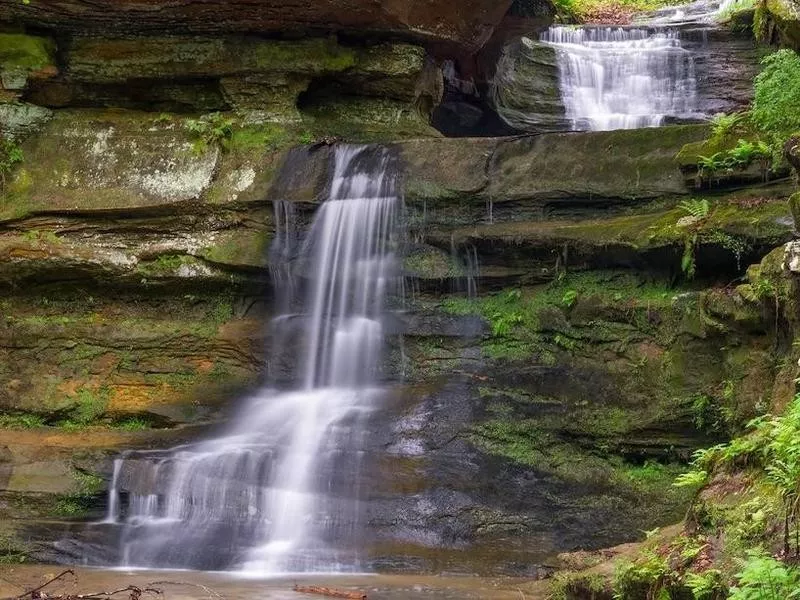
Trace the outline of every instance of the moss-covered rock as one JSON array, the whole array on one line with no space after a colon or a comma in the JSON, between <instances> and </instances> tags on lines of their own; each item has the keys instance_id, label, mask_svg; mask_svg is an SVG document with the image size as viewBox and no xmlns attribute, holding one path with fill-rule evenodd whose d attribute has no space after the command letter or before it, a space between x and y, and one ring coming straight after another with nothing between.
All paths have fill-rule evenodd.
<instances>
[{"instance_id":1,"label":"moss-covered rock","mask_svg":"<svg viewBox=\"0 0 800 600\"><path fill-rule=\"evenodd\" d=\"M24 89L30 76L41 77L49 77L58 72L55 63L55 45L53 41L47 38L15 33L0 33L0 89L13 92L17 92Z\"/></svg>"},{"instance_id":2,"label":"moss-covered rock","mask_svg":"<svg viewBox=\"0 0 800 600\"><path fill-rule=\"evenodd\" d=\"M68 427L100 425L110 428L130 417L142 419L144 423L173 424L205 418L231 394L250 385L257 379L262 355L260 328L251 321L236 318L232 299L226 296L144 300L133 297L115 302L100 299L87 302L56 297L33 303L18 298L4 302L0 351L3 361L2 376L6 383L0 390L0 410L20 418L7 419L6 425L16 429L39 424ZM38 415L39 421L21 419L23 414Z\"/></svg>"},{"instance_id":3,"label":"moss-covered rock","mask_svg":"<svg viewBox=\"0 0 800 600\"><path fill-rule=\"evenodd\" d=\"M707 216L697 222L685 222L687 214L683 208L602 219L530 221L501 223L432 231L426 236L429 242L441 248L449 248L453 244L461 248L476 248L482 266L524 267L533 276L549 280L562 269L581 270L608 267L637 267L678 274L682 256L689 250L700 275L712 275L721 271L742 272L749 263L758 259L775 246L789 240L793 229L785 201L778 200L747 209L736 203L720 202L712 206Z\"/></svg>"},{"instance_id":4,"label":"moss-covered rock","mask_svg":"<svg viewBox=\"0 0 800 600\"><path fill-rule=\"evenodd\" d=\"M757 6L755 31L762 41L774 43L800 50L800 10L795 3L790 0L765 0Z\"/></svg>"}]
</instances>

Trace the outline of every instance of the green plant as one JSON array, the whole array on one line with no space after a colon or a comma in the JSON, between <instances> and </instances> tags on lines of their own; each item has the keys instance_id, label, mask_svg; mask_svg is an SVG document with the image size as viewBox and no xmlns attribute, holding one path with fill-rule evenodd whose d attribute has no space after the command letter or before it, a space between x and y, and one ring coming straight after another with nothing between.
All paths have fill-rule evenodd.
<instances>
[{"instance_id":1,"label":"green plant","mask_svg":"<svg viewBox=\"0 0 800 600\"><path fill-rule=\"evenodd\" d=\"M681 259L681 269L688 280L689 279L693 279L696 273L696 260L695 256L697 241L697 233L687 237L684 242L684 250Z\"/></svg>"},{"instance_id":2,"label":"green plant","mask_svg":"<svg viewBox=\"0 0 800 600\"><path fill-rule=\"evenodd\" d=\"M729 20L735 12L754 8L756 0L735 0L723 10L716 13L715 18L717 21L724 22Z\"/></svg>"},{"instance_id":3,"label":"green plant","mask_svg":"<svg viewBox=\"0 0 800 600\"><path fill-rule=\"evenodd\" d=\"M26 561L27 556L20 543L13 537L7 534L0 534L0 565L18 564Z\"/></svg>"},{"instance_id":4,"label":"green plant","mask_svg":"<svg viewBox=\"0 0 800 600\"><path fill-rule=\"evenodd\" d=\"M140 417L130 417L117 421L112 424L113 428L129 431L140 431L149 429L151 425L147 420Z\"/></svg>"},{"instance_id":5,"label":"green plant","mask_svg":"<svg viewBox=\"0 0 800 600\"><path fill-rule=\"evenodd\" d=\"M694 600L721 600L727 596L727 587L722 571L715 569L710 569L699 573L690 572L685 575L684 580L684 584L692 593Z\"/></svg>"},{"instance_id":6,"label":"green plant","mask_svg":"<svg viewBox=\"0 0 800 600\"><path fill-rule=\"evenodd\" d=\"M75 407L71 413L71 419L64 421L61 425L67 428L73 423L77 425L86 425L94 421L104 413L107 407L110 395L110 391L106 386L95 390L85 387L78 390L76 397Z\"/></svg>"},{"instance_id":7,"label":"green plant","mask_svg":"<svg viewBox=\"0 0 800 600\"><path fill-rule=\"evenodd\" d=\"M221 113L215 112L204 116L199 119L190 119L185 122L185 127L196 140L195 151L202 151L207 145L220 144L223 150L227 149L227 141L231 139L233 132L234 121L225 117Z\"/></svg>"},{"instance_id":8,"label":"green plant","mask_svg":"<svg viewBox=\"0 0 800 600\"><path fill-rule=\"evenodd\" d=\"M743 139L739 139L736 146L732 149L728 151L728 158L727 162L729 166L733 166L744 167L750 164L754 159L767 159L771 156L772 152L769 146L762 141L751 142Z\"/></svg>"},{"instance_id":9,"label":"green plant","mask_svg":"<svg viewBox=\"0 0 800 600\"><path fill-rule=\"evenodd\" d=\"M696 488L698 489L703 486L708 482L709 474L707 471L699 469L694 469L685 473L678 475L674 483L676 487Z\"/></svg>"},{"instance_id":10,"label":"green plant","mask_svg":"<svg viewBox=\"0 0 800 600\"><path fill-rule=\"evenodd\" d=\"M751 114L753 122L763 131L771 135L771 145L782 144L783 139L800 128L800 55L791 50L783 49L763 59L762 64L764 68L755 78L755 91Z\"/></svg>"},{"instance_id":11,"label":"green plant","mask_svg":"<svg viewBox=\"0 0 800 600\"><path fill-rule=\"evenodd\" d=\"M796 527L800 510L800 398L796 398L783 417L773 419L770 423L770 439L767 449L767 462L765 469L768 479L778 488L784 505L785 515L784 538L784 551L788 553L789 547L790 526L793 522ZM795 556L800 555L800 541L795 537Z\"/></svg>"},{"instance_id":12,"label":"green plant","mask_svg":"<svg viewBox=\"0 0 800 600\"><path fill-rule=\"evenodd\" d=\"M679 203L679 208L684 211L687 215L699 220L705 219L708 215L710 211L710 205L708 199L692 199L688 200L685 200Z\"/></svg>"},{"instance_id":13,"label":"green plant","mask_svg":"<svg viewBox=\"0 0 800 600\"><path fill-rule=\"evenodd\" d=\"M737 583L732 589L728 600L790 600L800 598L800 570L790 567L784 563L759 551L751 551L742 567L741 571L736 575Z\"/></svg>"},{"instance_id":14,"label":"green plant","mask_svg":"<svg viewBox=\"0 0 800 600\"><path fill-rule=\"evenodd\" d=\"M637 561L629 562L623 562L618 565L614 575L613 586L615 600L645 599L650 600L667 600L671 597L669 591L675 582L675 574L670 568L666 558L651 550L646 550Z\"/></svg>"},{"instance_id":15,"label":"green plant","mask_svg":"<svg viewBox=\"0 0 800 600\"><path fill-rule=\"evenodd\" d=\"M19 429L31 429L45 426L45 421L43 417L33 414L21 414L17 415L3 414L0 417L0 428Z\"/></svg>"},{"instance_id":16,"label":"green plant","mask_svg":"<svg viewBox=\"0 0 800 600\"><path fill-rule=\"evenodd\" d=\"M19 164L23 161L24 157L22 150L14 140L6 137L0 137L0 194L4 191L8 176L10 175L15 165Z\"/></svg>"},{"instance_id":17,"label":"green plant","mask_svg":"<svg viewBox=\"0 0 800 600\"><path fill-rule=\"evenodd\" d=\"M570 308L574 305L578 298L578 291L571 289L564 292L561 300L561 304L566 308Z\"/></svg>"},{"instance_id":18,"label":"green plant","mask_svg":"<svg viewBox=\"0 0 800 600\"><path fill-rule=\"evenodd\" d=\"M746 113L733 113L731 114L719 114L713 117L711 121L712 131L712 138L721 139L725 137L735 130L740 125L746 120Z\"/></svg>"},{"instance_id":19,"label":"green plant","mask_svg":"<svg viewBox=\"0 0 800 600\"><path fill-rule=\"evenodd\" d=\"M717 152L710 156L698 156L697 161L699 172L701 177L709 175L723 169L726 165L725 156L725 152Z\"/></svg>"}]
</instances>

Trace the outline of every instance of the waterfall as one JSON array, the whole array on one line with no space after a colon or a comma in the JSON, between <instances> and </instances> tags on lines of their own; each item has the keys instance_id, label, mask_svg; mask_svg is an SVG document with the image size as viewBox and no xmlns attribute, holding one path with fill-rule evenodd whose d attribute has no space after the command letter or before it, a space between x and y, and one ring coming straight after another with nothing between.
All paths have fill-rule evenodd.
<instances>
[{"instance_id":1,"label":"waterfall","mask_svg":"<svg viewBox=\"0 0 800 600\"><path fill-rule=\"evenodd\" d=\"M396 158L388 148L367 146L338 146L335 151L335 165L329 199L320 206L305 239L292 232L293 210L283 202L275 202L277 232L271 253L285 264L275 271L277 291L284 290L283 314L272 321L274 355L290 353L296 358L295 389L281 393L267 387L249 399L221 437L161 452L130 452L115 462L107 520L121 525L120 549L123 566L174 568L239 569L262 575L285 572L359 570L358 533L360 507L359 470L365 434L364 419L382 396L377 384L380 366L385 303L401 277L397 256L399 215L402 205L396 183Z\"/></svg>"},{"instance_id":2,"label":"waterfall","mask_svg":"<svg viewBox=\"0 0 800 600\"><path fill-rule=\"evenodd\" d=\"M577 29L564 27L553 27L542 34L541 40L556 47L560 90L567 116L575 130L602 130L627 129L660 126L666 116L677 116L691 113L695 109L696 87L694 63L691 54L682 49L678 32L670 30L655 32L642 28L627 29L606 27Z\"/></svg>"},{"instance_id":3,"label":"waterfall","mask_svg":"<svg viewBox=\"0 0 800 600\"><path fill-rule=\"evenodd\" d=\"M660 126L669 117L698 117L695 69L693 55L683 48L679 32L673 29L654 30L646 27L577 27L555 26L542 33L539 40L523 37L506 46L499 62L492 88L495 106L499 114L509 125L522 130L610 130Z\"/></svg>"}]
</instances>

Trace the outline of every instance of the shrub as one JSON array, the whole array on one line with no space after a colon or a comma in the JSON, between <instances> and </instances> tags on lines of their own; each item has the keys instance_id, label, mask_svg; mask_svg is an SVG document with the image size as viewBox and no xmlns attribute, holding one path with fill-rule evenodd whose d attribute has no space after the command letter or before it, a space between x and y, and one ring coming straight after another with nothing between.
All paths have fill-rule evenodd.
<instances>
[{"instance_id":1,"label":"shrub","mask_svg":"<svg viewBox=\"0 0 800 600\"><path fill-rule=\"evenodd\" d=\"M800 571L792 568L768 555L758 552L751 552L744 564L742 569L736 576L738 583L732 590L728 600L790 600L800 598Z\"/></svg>"},{"instance_id":2,"label":"shrub","mask_svg":"<svg viewBox=\"0 0 800 600\"><path fill-rule=\"evenodd\" d=\"M783 143L784 139L800 128L800 56L792 50L784 49L766 57L762 62L764 69L755 79L755 92L752 110L752 119L758 128L769 134L772 145Z\"/></svg>"}]
</instances>

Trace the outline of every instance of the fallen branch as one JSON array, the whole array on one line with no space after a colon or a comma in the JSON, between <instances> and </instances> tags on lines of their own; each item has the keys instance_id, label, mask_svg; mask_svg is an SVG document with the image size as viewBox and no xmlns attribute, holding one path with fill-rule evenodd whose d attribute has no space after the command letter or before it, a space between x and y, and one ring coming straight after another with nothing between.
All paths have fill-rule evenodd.
<instances>
[{"instance_id":1,"label":"fallen branch","mask_svg":"<svg viewBox=\"0 0 800 600\"><path fill-rule=\"evenodd\" d=\"M149 587L141 588L131 585L126 587L111 591L105 591L90 593L68 595L54 598L62 598L65 600L84 600L100 598L108 598L114 595L126 592L130 592L129 600L140 600L143 593L150 593L156 595L163 595L162 591L158 589Z\"/></svg>"},{"instance_id":2,"label":"fallen branch","mask_svg":"<svg viewBox=\"0 0 800 600\"><path fill-rule=\"evenodd\" d=\"M340 598L351 600L367 600L367 595L360 592L352 592L339 590L317 586L302 586L294 585L293 591L300 593L321 595L329 597Z\"/></svg>"},{"instance_id":3,"label":"fallen branch","mask_svg":"<svg viewBox=\"0 0 800 600\"><path fill-rule=\"evenodd\" d=\"M34 598L38 597L38 592L44 588L68 574L75 576L75 572L71 569L67 569L58 575L49 580L43 584L16 597L17 600L20 600L28 596Z\"/></svg>"},{"instance_id":4,"label":"fallen branch","mask_svg":"<svg viewBox=\"0 0 800 600\"><path fill-rule=\"evenodd\" d=\"M204 591L211 596L218 598L224 598L222 595L212 589L200 584L196 584L187 582L173 581L155 581L147 584L148 586L165 585L185 586L192 587L200 589Z\"/></svg>"}]
</instances>

